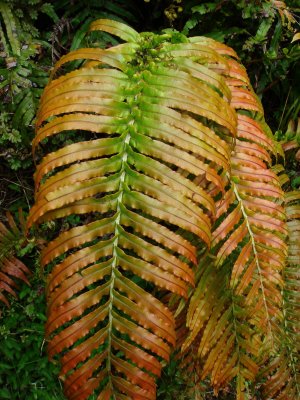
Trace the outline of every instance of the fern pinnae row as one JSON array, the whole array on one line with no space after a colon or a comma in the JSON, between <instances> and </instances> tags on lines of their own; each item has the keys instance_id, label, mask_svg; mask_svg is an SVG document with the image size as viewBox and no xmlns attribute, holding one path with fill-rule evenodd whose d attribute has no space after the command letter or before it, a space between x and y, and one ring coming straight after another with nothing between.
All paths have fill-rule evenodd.
<instances>
[{"instance_id":1,"label":"fern pinnae row","mask_svg":"<svg viewBox=\"0 0 300 400\"><path fill-rule=\"evenodd\" d=\"M274 348L275 342L274 332L271 323L272 317L270 314L269 309L266 298L265 289L261 267L260 263L260 259L259 252L257 248L257 242L260 240L255 235L253 231L253 227L249 219L249 217L244 205L239 191L242 190L242 185L239 184L239 188L234 182L232 182L233 190L238 201L239 202L244 221L246 225L250 240L251 246L253 253L257 272L259 277L260 285L260 289L262 294L262 298L264 306L264 308L267 318L266 317L268 328L268 335L270 335L271 341L271 348ZM269 188L265 191L259 190L257 195L261 195L263 194L270 195ZM276 195L271 191L272 195L275 197L280 197L280 192ZM255 192L250 194L256 194Z\"/></svg>"},{"instance_id":2,"label":"fern pinnae row","mask_svg":"<svg viewBox=\"0 0 300 400\"><path fill-rule=\"evenodd\" d=\"M299 358L298 354L299 330L297 327L299 320L298 316L299 306L299 302L297 298L299 291L299 273L297 272L299 268L299 239L300 225L299 221L300 215L299 199L300 201L299 190L285 193L285 204L287 219L288 234L289 248L287 259L287 264L284 269L285 285L283 288L283 319L281 328L279 334L279 342L280 353L275 355L274 359L269 363L263 371L262 375L268 377L264 387L264 392L265 396L271 396L278 399L284 396L288 399L292 399L300 396L299 373Z\"/></svg>"},{"instance_id":3,"label":"fern pinnae row","mask_svg":"<svg viewBox=\"0 0 300 400\"><path fill-rule=\"evenodd\" d=\"M195 247L186 240L179 235L175 233L169 229L161 226L156 222L146 218L145 217L132 212L127 209L124 209L122 215L122 224L125 226L131 226L138 232L142 235L147 236L152 239L156 242L166 246L166 248L178 253L185 257L194 264L196 265L195 251Z\"/></svg>"},{"instance_id":4,"label":"fern pinnae row","mask_svg":"<svg viewBox=\"0 0 300 400\"><path fill-rule=\"evenodd\" d=\"M117 167L119 170L121 161L119 154L111 157L109 159L105 158L83 162L82 161L80 165L74 164L67 168L50 177L44 184L42 184L39 190L38 195L44 197L43 192L50 191L48 190L54 191L59 188L65 186L70 185L71 183L85 179L89 179L106 174L113 173Z\"/></svg>"},{"instance_id":5,"label":"fern pinnae row","mask_svg":"<svg viewBox=\"0 0 300 400\"><path fill-rule=\"evenodd\" d=\"M208 213L214 215L215 211L215 205L213 199L199 186L198 186L192 181L183 177L180 181L176 179L177 175L175 171L173 171L165 165L152 158L147 157L141 154L131 154L129 150L130 163L139 171L147 171L148 176L160 181L161 182L166 185L169 185L174 191L179 191L189 199L194 201L197 205L203 209Z\"/></svg>"},{"instance_id":6,"label":"fern pinnae row","mask_svg":"<svg viewBox=\"0 0 300 400\"><path fill-rule=\"evenodd\" d=\"M68 145L64 148L48 154L44 158L38 166L35 174L36 190L38 190L40 183L46 174L53 171L56 168L81 161L88 160L91 158L101 157L105 155L112 155L118 153L120 150L122 134L120 138L113 138L93 140L92 142L84 142Z\"/></svg>"},{"instance_id":7,"label":"fern pinnae row","mask_svg":"<svg viewBox=\"0 0 300 400\"><path fill-rule=\"evenodd\" d=\"M4 20L7 33L13 56L19 56L20 54L21 45L17 34L17 29L15 19L10 8L9 7L5 2L1 1L0 6L0 12ZM7 48L8 50L8 45ZM9 55L9 50L8 53Z\"/></svg>"},{"instance_id":8,"label":"fern pinnae row","mask_svg":"<svg viewBox=\"0 0 300 400\"><path fill-rule=\"evenodd\" d=\"M110 275L112 260L110 259L107 261L100 262L86 268L78 273L73 274L71 278L64 281L56 295L51 298L49 302L49 310L50 312L52 307L54 309L63 305L65 301L70 297L68 296L73 296L85 288L85 283L90 284L101 280ZM82 278L84 275L85 281L83 282Z\"/></svg>"},{"instance_id":9,"label":"fern pinnae row","mask_svg":"<svg viewBox=\"0 0 300 400\"><path fill-rule=\"evenodd\" d=\"M21 280L29 285L28 276L31 275L31 271L27 268L25 264L14 255L14 250L17 245L23 246L26 242L26 239L24 233L24 222L22 213L19 210L20 229L17 225L11 214L7 211L7 220L8 228L0 221L0 302L4 303L7 306L11 305L6 295L9 294L17 298L17 280Z\"/></svg>"},{"instance_id":10,"label":"fern pinnae row","mask_svg":"<svg viewBox=\"0 0 300 400\"><path fill-rule=\"evenodd\" d=\"M111 231L111 227L114 222L114 218L110 217L112 218L107 218L97 221L91 223L85 226L75 227L61 235L53 241L51 242L51 246L49 246L43 251L42 256L42 263L47 264L55 258L71 249L72 247L74 248L91 240L98 236L100 237L110 232Z\"/></svg>"},{"instance_id":11,"label":"fern pinnae row","mask_svg":"<svg viewBox=\"0 0 300 400\"><path fill-rule=\"evenodd\" d=\"M225 141L220 138L215 131L199 121L198 119L192 118L192 116L186 113L181 114L174 109L169 109L165 106L160 105L158 108L157 105L151 104L147 104L141 103L141 108L143 112L143 116L151 118L158 122L160 121L185 132L191 136L194 136L218 151L220 153L228 160L230 155L230 148Z\"/></svg>"}]
</instances>

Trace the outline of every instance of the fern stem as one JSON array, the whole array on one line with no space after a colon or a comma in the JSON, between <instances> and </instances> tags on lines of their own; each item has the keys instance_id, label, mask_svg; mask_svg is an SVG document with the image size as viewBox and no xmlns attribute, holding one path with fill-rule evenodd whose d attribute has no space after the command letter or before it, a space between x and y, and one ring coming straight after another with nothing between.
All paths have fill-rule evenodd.
<instances>
[{"instance_id":1,"label":"fern stem","mask_svg":"<svg viewBox=\"0 0 300 400\"><path fill-rule=\"evenodd\" d=\"M113 246L113 257L111 277L110 294L109 292L110 299L110 303L108 309L109 320L108 325L108 347L107 368L112 395L114 400L116 399L113 388L113 385L111 379L112 374L111 371L111 361L112 341L111 337L112 333L113 323L113 319L112 312L113 308L114 296L113 292L115 279L115 270L117 267L117 250L119 239L119 230L121 213L121 209L120 205L122 204L124 190L125 172L125 165L127 161L128 155L126 151L127 146L129 143L131 138L130 133L127 133L124 143L124 147L123 151L121 168L122 172L120 177L119 190L119 195L117 201L117 205L115 225L115 229L114 233L115 239ZM132 119L131 124L134 123Z\"/></svg>"}]
</instances>

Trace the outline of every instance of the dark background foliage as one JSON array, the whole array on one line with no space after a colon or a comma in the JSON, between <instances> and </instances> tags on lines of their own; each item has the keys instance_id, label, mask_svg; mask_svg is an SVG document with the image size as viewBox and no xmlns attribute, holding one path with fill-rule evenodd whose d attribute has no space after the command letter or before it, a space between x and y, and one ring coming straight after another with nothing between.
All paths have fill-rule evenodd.
<instances>
[{"instance_id":1,"label":"dark background foliage","mask_svg":"<svg viewBox=\"0 0 300 400\"><path fill-rule=\"evenodd\" d=\"M128 23L139 31L157 31L168 28L173 28L192 36L205 35L224 42L236 50L247 69L254 88L265 108L266 120L278 139L287 142L292 140L300 142L300 122L297 127L300 109L300 57L299 40L292 41L295 34L299 30L300 10L298 0L286 1L287 10L279 5L283 2L251 0L213 0L209 1L189 0L97 0L79 1L8 0L0 2L0 176L0 220L5 221L5 210L16 214L20 207L26 213L32 203L33 193L32 177L34 168L31 152L31 143L34 133L34 119L39 97L48 79L49 73L56 60L69 51L84 46L110 46L116 43L114 38L104 33L86 34L91 21L98 18L110 18ZM30 286L20 285L18 302L12 298L10 310L1 307L0 334L0 399L41 399L63 399L60 384L57 378L58 366L51 364L47 361L43 339L43 327L45 319L44 280L38 266L39 247L28 245L19 251L20 259L34 271ZM190 399L189 388L180 375L175 358L164 372L159 384L158 399ZM292 188L300 187L299 166L291 148L291 156L285 161ZM209 388L203 383L199 389L204 391L206 400L214 398ZM46 224L40 234L49 236L56 226ZM222 399L230 398L230 387L227 394L222 394Z\"/></svg>"}]
</instances>

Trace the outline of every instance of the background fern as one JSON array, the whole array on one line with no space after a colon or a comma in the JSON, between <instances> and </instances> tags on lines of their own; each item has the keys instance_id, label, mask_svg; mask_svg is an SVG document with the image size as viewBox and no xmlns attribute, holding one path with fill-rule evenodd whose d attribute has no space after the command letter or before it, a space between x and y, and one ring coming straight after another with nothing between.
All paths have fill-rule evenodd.
<instances>
[{"instance_id":1,"label":"background fern","mask_svg":"<svg viewBox=\"0 0 300 400\"><path fill-rule=\"evenodd\" d=\"M11 214L7 212L7 220L8 228L0 221L0 301L9 306L7 295L10 294L16 298L16 292L18 288L16 281L21 280L29 284L28 277L31 273L24 263L15 257L16 250L26 246L26 244L24 220L20 212L21 229L18 228Z\"/></svg>"},{"instance_id":2,"label":"background fern","mask_svg":"<svg viewBox=\"0 0 300 400\"><path fill-rule=\"evenodd\" d=\"M37 64L35 60L42 49L40 41L34 38L33 34L37 32L26 32L24 29L25 22L21 23L8 4L2 1L0 5L1 23L0 27L1 42L3 47L2 51L1 68L1 80L0 87L2 94L3 101L1 105L1 113L5 112L8 117L5 122L8 126L1 128L4 130L14 132L14 139L10 141L16 144L22 142L24 147L29 146L32 135L28 137L28 127L33 131L33 127L32 123L36 113L38 103L42 90L48 79L48 75L46 71ZM20 160L15 159L10 161L14 169L20 168L21 164ZM5 137L5 131L1 134ZM3 144L6 142L2 139Z\"/></svg>"}]
</instances>

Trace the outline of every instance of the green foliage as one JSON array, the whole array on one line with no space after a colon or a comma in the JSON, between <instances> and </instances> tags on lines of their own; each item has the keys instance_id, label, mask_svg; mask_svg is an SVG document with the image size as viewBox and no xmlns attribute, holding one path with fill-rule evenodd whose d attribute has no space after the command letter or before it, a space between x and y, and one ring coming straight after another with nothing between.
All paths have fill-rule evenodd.
<instances>
[{"instance_id":1,"label":"green foliage","mask_svg":"<svg viewBox=\"0 0 300 400\"><path fill-rule=\"evenodd\" d=\"M119 0L114 1L102 0L93 0L86 2L74 2L73 6L69 8L69 1L65 0L54 4L55 11L58 16L51 34L50 38L52 45L53 58L56 60L68 50L74 50L80 47L88 47L93 43L94 46L105 48L117 43L116 39L110 35L105 33L94 33L91 35L87 35L89 27L92 21L98 18L108 18L125 22L126 21L132 24L137 22L137 17L139 10L135 5L133 1Z\"/></svg>"},{"instance_id":2,"label":"green foliage","mask_svg":"<svg viewBox=\"0 0 300 400\"><path fill-rule=\"evenodd\" d=\"M0 144L4 147L0 157L6 161L11 169L16 170L29 167L32 163L30 153L30 142L33 136L33 122L42 88L47 83L48 75L44 67L38 64L38 58L42 51L42 41L37 39L38 33L37 29L33 26L33 19L36 18L36 12L30 14L30 18L26 18L22 10L18 8L13 12L11 7L7 3L2 1L0 4L0 35L1 39L0 80L0 91L2 99L0 107L1 116L0 123Z\"/></svg>"},{"instance_id":3,"label":"green foliage","mask_svg":"<svg viewBox=\"0 0 300 400\"><path fill-rule=\"evenodd\" d=\"M286 131L282 132L281 130L277 131L275 136L281 143L282 147L286 154L285 161L285 166L287 174L290 180L290 184L289 189L294 190L300 187L300 117L296 120L290 120L287 127Z\"/></svg>"},{"instance_id":4,"label":"green foliage","mask_svg":"<svg viewBox=\"0 0 300 400\"><path fill-rule=\"evenodd\" d=\"M0 157L4 158L12 170L18 170L21 166L21 161L23 157L24 147L22 142L22 138L20 132L9 124L10 120L10 115L5 111L0 114L0 145L2 150L0 154ZM25 160L28 156L25 152Z\"/></svg>"},{"instance_id":5,"label":"green foliage","mask_svg":"<svg viewBox=\"0 0 300 400\"><path fill-rule=\"evenodd\" d=\"M31 400L64 400L60 387L60 383L57 377L58 370L58 366L48 362L46 354L46 345L44 341L45 303L44 288L40 278L37 274L32 281L32 288L26 285L22 285L19 295L21 300L12 300L11 307L2 311L0 331L0 399L18 400L22 399Z\"/></svg>"}]
</instances>

